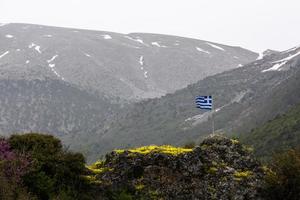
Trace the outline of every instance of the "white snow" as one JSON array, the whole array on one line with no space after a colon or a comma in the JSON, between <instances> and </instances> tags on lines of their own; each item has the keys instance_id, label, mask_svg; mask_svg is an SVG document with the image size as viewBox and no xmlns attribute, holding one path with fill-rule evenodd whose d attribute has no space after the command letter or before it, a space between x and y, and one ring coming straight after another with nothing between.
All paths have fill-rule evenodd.
<instances>
[{"instance_id":1,"label":"white snow","mask_svg":"<svg viewBox=\"0 0 300 200\"><path fill-rule=\"evenodd\" d=\"M42 52L40 50L40 46L35 46L35 50L39 53L41 54Z\"/></svg>"},{"instance_id":2,"label":"white snow","mask_svg":"<svg viewBox=\"0 0 300 200\"><path fill-rule=\"evenodd\" d=\"M49 35L44 35L44 37L48 37L49 38L54 37L52 35L48 34Z\"/></svg>"},{"instance_id":3,"label":"white snow","mask_svg":"<svg viewBox=\"0 0 300 200\"><path fill-rule=\"evenodd\" d=\"M280 71L280 67L286 64L287 62L288 61L284 61L286 62L278 63L274 65L270 68L262 71L262 72L273 71Z\"/></svg>"},{"instance_id":4,"label":"white snow","mask_svg":"<svg viewBox=\"0 0 300 200\"><path fill-rule=\"evenodd\" d=\"M42 53L40 49L40 46L36 45L35 43L31 43L28 47L29 48L31 48L35 47L35 50L39 53L41 54Z\"/></svg>"},{"instance_id":5,"label":"white snow","mask_svg":"<svg viewBox=\"0 0 300 200\"><path fill-rule=\"evenodd\" d=\"M86 55L84 56L91 57L91 55L86 53L83 53Z\"/></svg>"},{"instance_id":6,"label":"white snow","mask_svg":"<svg viewBox=\"0 0 300 200\"><path fill-rule=\"evenodd\" d=\"M196 46L196 50L202 52L209 54L210 54L210 52L202 49L203 48L197 47Z\"/></svg>"},{"instance_id":7,"label":"white snow","mask_svg":"<svg viewBox=\"0 0 300 200\"><path fill-rule=\"evenodd\" d=\"M15 50L19 52L20 50L21 49L17 49Z\"/></svg>"},{"instance_id":8,"label":"white snow","mask_svg":"<svg viewBox=\"0 0 300 200\"><path fill-rule=\"evenodd\" d=\"M222 51L224 51L226 50L221 47L214 44L213 44L206 42L206 44L207 44L214 48L218 49Z\"/></svg>"},{"instance_id":9,"label":"white snow","mask_svg":"<svg viewBox=\"0 0 300 200\"><path fill-rule=\"evenodd\" d=\"M151 42L151 43L153 46L162 47L164 48L168 46L161 45L157 42Z\"/></svg>"},{"instance_id":10,"label":"white snow","mask_svg":"<svg viewBox=\"0 0 300 200\"><path fill-rule=\"evenodd\" d=\"M103 37L103 38L107 40L109 39L113 39L112 38L110 35L106 34L101 36Z\"/></svg>"},{"instance_id":11,"label":"white snow","mask_svg":"<svg viewBox=\"0 0 300 200\"><path fill-rule=\"evenodd\" d=\"M264 55L263 56L263 52L260 52L259 55L256 60L258 60L263 59Z\"/></svg>"},{"instance_id":12,"label":"white snow","mask_svg":"<svg viewBox=\"0 0 300 200\"><path fill-rule=\"evenodd\" d=\"M288 61L297 56L300 55L300 51L298 51L298 52L292 55L290 55L287 57L283 59L273 62L274 63L283 62L284 61Z\"/></svg>"},{"instance_id":13,"label":"white snow","mask_svg":"<svg viewBox=\"0 0 300 200\"><path fill-rule=\"evenodd\" d=\"M142 39L138 38L136 39L129 36L123 36L128 39L142 44L146 46L148 46L148 44L144 43L144 41Z\"/></svg>"},{"instance_id":14,"label":"white snow","mask_svg":"<svg viewBox=\"0 0 300 200\"><path fill-rule=\"evenodd\" d=\"M174 43L175 46L179 46L181 44L177 43Z\"/></svg>"},{"instance_id":15,"label":"white snow","mask_svg":"<svg viewBox=\"0 0 300 200\"><path fill-rule=\"evenodd\" d=\"M142 56L141 55L139 61L140 65L142 65L143 67L144 63L144 57Z\"/></svg>"},{"instance_id":16,"label":"white snow","mask_svg":"<svg viewBox=\"0 0 300 200\"><path fill-rule=\"evenodd\" d=\"M300 44L299 46L296 46L292 48L282 52L283 53L285 53L296 50L296 49L300 48Z\"/></svg>"},{"instance_id":17,"label":"white snow","mask_svg":"<svg viewBox=\"0 0 300 200\"><path fill-rule=\"evenodd\" d=\"M9 34L5 35L6 38L14 38L14 36Z\"/></svg>"},{"instance_id":18,"label":"white snow","mask_svg":"<svg viewBox=\"0 0 300 200\"><path fill-rule=\"evenodd\" d=\"M147 78L148 78L148 74L147 76L148 72L146 70L144 73L144 77Z\"/></svg>"},{"instance_id":19,"label":"white snow","mask_svg":"<svg viewBox=\"0 0 300 200\"><path fill-rule=\"evenodd\" d=\"M55 60L58 56L59 55L55 55L50 59L46 61L49 63L50 63Z\"/></svg>"},{"instance_id":20,"label":"white snow","mask_svg":"<svg viewBox=\"0 0 300 200\"><path fill-rule=\"evenodd\" d=\"M35 45L36 44L32 43L27 47L30 48L31 48L35 46Z\"/></svg>"},{"instance_id":21,"label":"white snow","mask_svg":"<svg viewBox=\"0 0 300 200\"><path fill-rule=\"evenodd\" d=\"M30 61L28 60L26 60L26 64L29 64Z\"/></svg>"},{"instance_id":22,"label":"white snow","mask_svg":"<svg viewBox=\"0 0 300 200\"><path fill-rule=\"evenodd\" d=\"M10 52L8 51L4 52L4 53L0 55L0 60L2 58Z\"/></svg>"},{"instance_id":23,"label":"white snow","mask_svg":"<svg viewBox=\"0 0 300 200\"><path fill-rule=\"evenodd\" d=\"M243 67L243 65L242 64L238 64L238 67Z\"/></svg>"},{"instance_id":24,"label":"white snow","mask_svg":"<svg viewBox=\"0 0 300 200\"><path fill-rule=\"evenodd\" d=\"M300 51L298 51L298 52L292 55L290 55L287 57L277 61L271 62L274 64L276 64L271 67L271 68L264 70L261 71L263 72L274 71L278 71L282 70L280 68L284 65L290 60L293 58L294 58L299 55L300 55Z\"/></svg>"},{"instance_id":25,"label":"white snow","mask_svg":"<svg viewBox=\"0 0 300 200\"><path fill-rule=\"evenodd\" d=\"M50 64L48 65L52 72L59 78L64 81L66 79L58 73L55 69L55 64Z\"/></svg>"},{"instance_id":26,"label":"white snow","mask_svg":"<svg viewBox=\"0 0 300 200\"><path fill-rule=\"evenodd\" d=\"M235 56L234 57L235 59L239 59L239 57Z\"/></svg>"},{"instance_id":27,"label":"white snow","mask_svg":"<svg viewBox=\"0 0 300 200\"><path fill-rule=\"evenodd\" d=\"M50 69L51 68L54 68L55 66L55 64L49 64Z\"/></svg>"}]
</instances>

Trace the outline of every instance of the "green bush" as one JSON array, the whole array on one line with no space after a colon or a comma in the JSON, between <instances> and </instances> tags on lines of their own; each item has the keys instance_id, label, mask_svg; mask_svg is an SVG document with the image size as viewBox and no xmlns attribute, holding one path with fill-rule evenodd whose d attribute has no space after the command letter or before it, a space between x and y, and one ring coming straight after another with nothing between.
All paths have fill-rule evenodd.
<instances>
[{"instance_id":1,"label":"green bush","mask_svg":"<svg viewBox=\"0 0 300 200\"><path fill-rule=\"evenodd\" d=\"M300 150L289 150L289 151L275 155L271 164L270 165L270 169L267 173L266 178L266 184L263 192L266 199L275 200L296 200L300 199Z\"/></svg>"},{"instance_id":2,"label":"green bush","mask_svg":"<svg viewBox=\"0 0 300 200\"><path fill-rule=\"evenodd\" d=\"M85 160L82 154L69 152L63 149L62 145L59 139L58 139L53 136L34 133L19 135L14 135L9 138L10 145L15 151L28 153L33 161L32 169L22 178L24 183L32 193L37 195L39 199L82 199L81 196L84 192L80 192L85 188L85 184L81 177L81 175L85 173Z\"/></svg>"}]
</instances>

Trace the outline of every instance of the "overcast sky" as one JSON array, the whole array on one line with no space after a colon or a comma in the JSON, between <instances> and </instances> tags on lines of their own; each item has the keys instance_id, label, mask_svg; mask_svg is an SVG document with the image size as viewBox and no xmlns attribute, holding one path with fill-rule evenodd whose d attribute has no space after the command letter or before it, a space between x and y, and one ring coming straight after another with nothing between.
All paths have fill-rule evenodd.
<instances>
[{"instance_id":1,"label":"overcast sky","mask_svg":"<svg viewBox=\"0 0 300 200\"><path fill-rule=\"evenodd\" d=\"M269 48L279 50L284 50L300 44L300 0L0 0L0 23L14 22L39 24L110 31L125 33L136 32L144 32L170 34L201 39L225 44L241 46L256 51L261 51Z\"/></svg>"}]
</instances>

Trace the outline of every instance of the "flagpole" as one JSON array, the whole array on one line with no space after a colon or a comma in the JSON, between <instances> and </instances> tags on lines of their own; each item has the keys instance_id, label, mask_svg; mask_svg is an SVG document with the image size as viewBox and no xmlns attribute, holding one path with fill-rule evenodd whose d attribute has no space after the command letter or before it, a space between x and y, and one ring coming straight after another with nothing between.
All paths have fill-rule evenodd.
<instances>
[{"instance_id":1,"label":"flagpole","mask_svg":"<svg viewBox=\"0 0 300 200\"><path fill-rule=\"evenodd\" d=\"M215 130L214 123L214 102L212 102L212 134L214 135ZM213 100L212 99L212 101L213 101Z\"/></svg>"}]
</instances>

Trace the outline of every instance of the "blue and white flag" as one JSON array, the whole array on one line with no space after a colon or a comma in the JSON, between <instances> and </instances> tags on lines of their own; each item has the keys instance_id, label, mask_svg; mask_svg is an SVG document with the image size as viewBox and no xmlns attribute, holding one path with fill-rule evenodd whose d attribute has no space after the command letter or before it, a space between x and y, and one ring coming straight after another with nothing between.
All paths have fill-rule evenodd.
<instances>
[{"instance_id":1,"label":"blue and white flag","mask_svg":"<svg viewBox=\"0 0 300 200\"><path fill-rule=\"evenodd\" d=\"M212 96L197 96L195 100L197 107L198 108L202 109L206 109L211 110L212 108L212 102L213 104Z\"/></svg>"}]
</instances>

